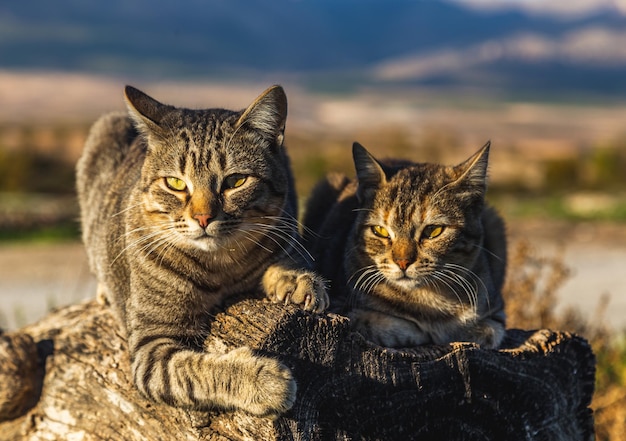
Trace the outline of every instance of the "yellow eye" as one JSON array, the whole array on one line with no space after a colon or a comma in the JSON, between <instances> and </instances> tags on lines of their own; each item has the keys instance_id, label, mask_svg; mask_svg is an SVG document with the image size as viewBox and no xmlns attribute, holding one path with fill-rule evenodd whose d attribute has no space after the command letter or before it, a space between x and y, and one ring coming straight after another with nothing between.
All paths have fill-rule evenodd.
<instances>
[{"instance_id":1,"label":"yellow eye","mask_svg":"<svg viewBox=\"0 0 626 441\"><path fill-rule=\"evenodd\" d=\"M167 187L175 191L182 191L186 190L187 186L185 182L182 180L175 177L167 177L165 180Z\"/></svg>"},{"instance_id":2,"label":"yellow eye","mask_svg":"<svg viewBox=\"0 0 626 441\"><path fill-rule=\"evenodd\" d=\"M443 233L445 227L441 226L431 225L432 226L428 226L424 229L423 236L429 239L433 239L439 236Z\"/></svg>"},{"instance_id":3,"label":"yellow eye","mask_svg":"<svg viewBox=\"0 0 626 441\"><path fill-rule=\"evenodd\" d=\"M235 175L228 176L225 180L225 187L229 189L232 188L237 188L242 186L247 180L247 176L239 174L233 174Z\"/></svg>"},{"instance_id":4,"label":"yellow eye","mask_svg":"<svg viewBox=\"0 0 626 441\"><path fill-rule=\"evenodd\" d=\"M388 238L391 236L390 235L387 229L381 226L377 225L372 227L372 232L377 236L383 238Z\"/></svg>"}]
</instances>

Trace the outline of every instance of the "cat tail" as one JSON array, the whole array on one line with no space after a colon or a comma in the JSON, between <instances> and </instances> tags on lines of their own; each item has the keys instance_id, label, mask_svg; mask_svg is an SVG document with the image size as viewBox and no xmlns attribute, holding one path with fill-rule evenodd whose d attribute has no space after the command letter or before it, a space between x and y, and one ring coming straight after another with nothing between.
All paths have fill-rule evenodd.
<instances>
[{"instance_id":1,"label":"cat tail","mask_svg":"<svg viewBox=\"0 0 626 441\"><path fill-rule=\"evenodd\" d=\"M340 195L351 181L346 176L340 173L329 173L326 177L318 182L313 189L306 205L303 221L304 226L303 237L305 243L310 244L315 242L330 210L338 200Z\"/></svg>"}]
</instances>

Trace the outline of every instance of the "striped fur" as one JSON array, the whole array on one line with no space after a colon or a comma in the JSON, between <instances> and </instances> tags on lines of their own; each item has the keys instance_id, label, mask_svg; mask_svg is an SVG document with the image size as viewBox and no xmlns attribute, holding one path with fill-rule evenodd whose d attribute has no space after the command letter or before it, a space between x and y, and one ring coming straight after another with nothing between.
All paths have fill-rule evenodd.
<instances>
[{"instance_id":1,"label":"striped fur","mask_svg":"<svg viewBox=\"0 0 626 441\"><path fill-rule=\"evenodd\" d=\"M256 356L246 347L222 355L200 351L213 314L235 299L258 296L261 291L273 301L294 302L311 311L323 311L329 302L322 279L307 268L308 255L299 241L295 193L288 158L282 143L287 111L286 95L278 85L268 89L246 109L238 112L220 109L189 110L161 104L136 89L127 86L125 95L129 112L106 115L94 124L77 167L77 185L82 219L83 237L91 267L99 282L99 293L111 304L127 334L134 382L141 393L155 401L189 409L236 408L260 415L280 413L292 407L296 386L289 370L274 359Z\"/></svg>"},{"instance_id":2,"label":"striped fur","mask_svg":"<svg viewBox=\"0 0 626 441\"><path fill-rule=\"evenodd\" d=\"M304 223L307 228L305 235L318 265L318 272L331 281L331 305L334 310L346 313L352 319L353 327L371 341L385 346L402 347L428 343L443 344L455 341L475 342L489 348L498 347L504 334L505 320L501 290L505 275L506 245L504 226L499 216L484 201L489 148L489 143L465 162L455 167L395 160L378 161L356 142L353 148L357 179L352 181L341 175L331 175L317 185L307 205Z\"/></svg>"}]
</instances>

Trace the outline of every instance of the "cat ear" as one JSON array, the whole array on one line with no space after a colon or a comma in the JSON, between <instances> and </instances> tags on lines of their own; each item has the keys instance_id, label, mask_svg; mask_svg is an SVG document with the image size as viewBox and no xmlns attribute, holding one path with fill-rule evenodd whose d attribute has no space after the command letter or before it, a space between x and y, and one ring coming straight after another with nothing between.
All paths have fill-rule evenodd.
<instances>
[{"instance_id":1,"label":"cat ear","mask_svg":"<svg viewBox=\"0 0 626 441\"><path fill-rule=\"evenodd\" d=\"M131 86L125 86L125 100L129 113L135 122L139 130L144 131L146 128L154 130L159 128L164 116L175 108L174 107L162 104L139 90Z\"/></svg>"},{"instance_id":2,"label":"cat ear","mask_svg":"<svg viewBox=\"0 0 626 441\"><path fill-rule=\"evenodd\" d=\"M486 188L487 174L490 145L490 141L488 141L481 149L464 162L455 167L459 173L459 177L456 182L462 182L472 187L479 188L484 192Z\"/></svg>"},{"instance_id":3,"label":"cat ear","mask_svg":"<svg viewBox=\"0 0 626 441\"><path fill-rule=\"evenodd\" d=\"M352 151L358 182L357 197L359 201L363 201L369 193L377 189L386 182L386 175L380 163L361 145L358 142L354 142Z\"/></svg>"},{"instance_id":4,"label":"cat ear","mask_svg":"<svg viewBox=\"0 0 626 441\"><path fill-rule=\"evenodd\" d=\"M237 122L237 127L247 124L250 127L259 131L265 135L279 146L283 144L285 127L287 115L287 98L285 92L281 86L276 85L269 88L260 95L243 113Z\"/></svg>"}]
</instances>

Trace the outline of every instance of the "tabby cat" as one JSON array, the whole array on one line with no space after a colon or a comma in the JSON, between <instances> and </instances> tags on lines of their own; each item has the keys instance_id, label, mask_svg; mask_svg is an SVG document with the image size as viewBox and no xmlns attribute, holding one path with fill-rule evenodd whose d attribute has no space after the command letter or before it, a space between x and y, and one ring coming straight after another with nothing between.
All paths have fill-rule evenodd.
<instances>
[{"instance_id":1,"label":"tabby cat","mask_svg":"<svg viewBox=\"0 0 626 441\"><path fill-rule=\"evenodd\" d=\"M451 166L395 160L378 161L363 147L356 142L352 148L357 177L355 181L338 174L330 175L316 186L308 202L305 217L305 237L311 246L320 274L331 280L331 307L347 314L356 330L375 343L390 347L406 347L428 343L443 344L455 341L475 342L487 348L497 348L504 334L505 322L501 292L505 272L506 244L503 222L493 209L486 205L485 198L489 143L460 165Z\"/></svg>"},{"instance_id":2,"label":"tabby cat","mask_svg":"<svg viewBox=\"0 0 626 441\"><path fill-rule=\"evenodd\" d=\"M227 303L239 298L256 297L262 292L274 301L299 303L306 311L323 311L329 303L324 280L305 267L306 252L299 240L295 193L289 162L283 143L288 101L281 86L270 87L243 112L220 109L192 110L162 104L129 85L124 89L128 112L105 115L93 125L77 168L77 186L82 218L82 232L91 268L98 278L99 297L105 297L124 327L128 341L134 383L140 392L152 400L178 407L201 410L212 408L239 409L258 415L276 415L292 407L297 387L290 371L275 359L255 355L245 346L222 355L199 350L209 330L211 317Z\"/></svg>"}]
</instances>

